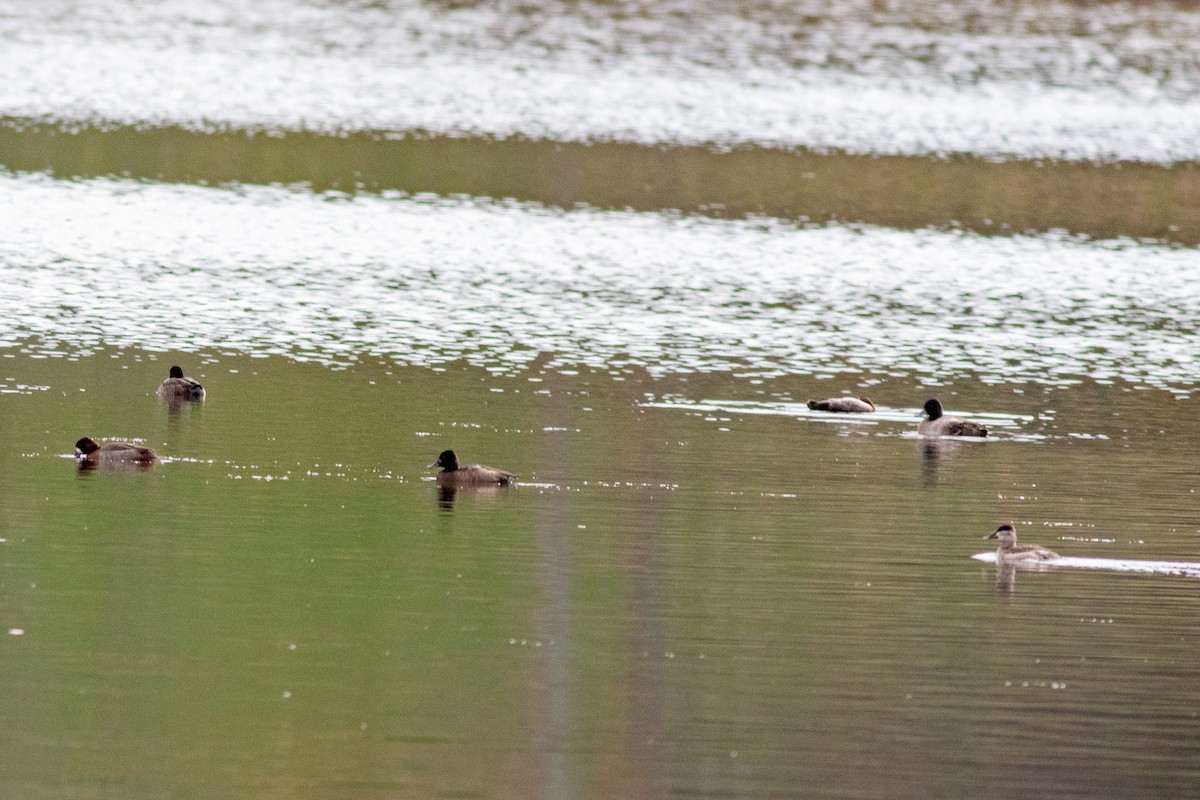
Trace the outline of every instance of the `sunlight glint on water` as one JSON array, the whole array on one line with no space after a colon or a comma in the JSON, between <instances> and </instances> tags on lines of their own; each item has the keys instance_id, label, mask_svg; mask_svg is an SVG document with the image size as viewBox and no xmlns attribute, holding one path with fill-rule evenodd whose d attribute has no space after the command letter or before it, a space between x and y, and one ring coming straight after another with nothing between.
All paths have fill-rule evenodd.
<instances>
[{"instance_id":1,"label":"sunlight glint on water","mask_svg":"<svg viewBox=\"0 0 1200 800\"><path fill-rule=\"evenodd\" d=\"M509 4L383 4L271 2L214 2L202 4L8 3L0 7L0 85L7 87L1 114L12 118L212 127L435 132L580 141L617 140L653 143L753 144L884 153L1167 162L1200 158L1200 112L1194 92L1200 70L1191 45L1200 35L1200 14L1166 4L1110 3L1080 7L1070 3L828 3Z\"/></svg>"},{"instance_id":2,"label":"sunlight glint on water","mask_svg":"<svg viewBox=\"0 0 1200 800\"><path fill-rule=\"evenodd\" d=\"M1185 3L963 2L373 2L0 2L0 160L0 456L0 797L41 798L604 798L1191 797L1200 781L1197 470L1200 297L1195 251L1151 241L1195 242L1200 16ZM444 447L520 475L513 491L438 493L425 466ZM1008 520L1063 555L1061 568L1010 570L974 561L986 533ZM80 436L144 442L164 456L150 471L75 471L71 445ZM995 433L972 441L918 439L916 408L933 393ZM153 391L174 362L206 384L205 405L164 408ZM805 398L870 393L881 409L865 418L809 413ZM592 210L585 206L882 222L886 227ZM1097 237L969 235L956 223L991 234L1067 229ZM357 197L310 189L438 191ZM197 187L229 180L294 185Z\"/></svg>"},{"instance_id":3,"label":"sunlight glint on water","mask_svg":"<svg viewBox=\"0 0 1200 800\"><path fill-rule=\"evenodd\" d=\"M675 372L736 370L747 375L875 371L937 380L971 371L986 381L1026 381L1058 386L1086 377L1165 387L1190 387L1200 364L1192 333L1200 327L1200 290L1192 251L1119 242L1089 243L1056 236L993 238L957 233L828 227L801 230L770 221L743 222L590 211L557 212L535 206L474 200L325 196L273 188L213 189L104 180L64 183L37 176L1 176L3 213L13 223L0 232L5 292L0 340L13 344L33 336L50 349L120 345L165 350L224 347L335 364L374 354L427 365L462 359L507 373L544 351L554 352L556 363Z\"/></svg>"}]
</instances>

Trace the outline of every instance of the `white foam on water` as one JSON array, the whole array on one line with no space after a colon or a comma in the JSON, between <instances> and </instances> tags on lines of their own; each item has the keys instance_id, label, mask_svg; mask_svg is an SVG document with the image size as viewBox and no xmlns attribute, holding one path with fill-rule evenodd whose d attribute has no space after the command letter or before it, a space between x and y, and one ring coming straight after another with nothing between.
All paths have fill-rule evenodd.
<instances>
[{"instance_id":1,"label":"white foam on water","mask_svg":"<svg viewBox=\"0 0 1200 800\"><path fill-rule=\"evenodd\" d=\"M1200 578L1200 563L1144 560L1080 557L1065 556L1060 558L1037 562L1037 566L1060 568L1093 569L1123 572L1152 573ZM986 563L995 563L998 555L993 551L973 555L972 558Z\"/></svg>"}]
</instances>

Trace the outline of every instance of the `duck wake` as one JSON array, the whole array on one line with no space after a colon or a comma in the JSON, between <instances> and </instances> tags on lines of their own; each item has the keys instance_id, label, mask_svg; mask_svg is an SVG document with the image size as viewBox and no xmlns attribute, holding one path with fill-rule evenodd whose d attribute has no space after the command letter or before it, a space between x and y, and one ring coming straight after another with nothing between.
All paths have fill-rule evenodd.
<instances>
[{"instance_id":1,"label":"duck wake","mask_svg":"<svg viewBox=\"0 0 1200 800\"><path fill-rule=\"evenodd\" d=\"M1078 557L1061 557L1059 558L1038 562L1039 566L1059 568L1097 569L1125 572L1152 573L1158 574L1177 575L1200 578L1200 562L1184 562ZM973 555L973 559L988 563L996 563L996 552L987 552Z\"/></svg>"}]
</instances>

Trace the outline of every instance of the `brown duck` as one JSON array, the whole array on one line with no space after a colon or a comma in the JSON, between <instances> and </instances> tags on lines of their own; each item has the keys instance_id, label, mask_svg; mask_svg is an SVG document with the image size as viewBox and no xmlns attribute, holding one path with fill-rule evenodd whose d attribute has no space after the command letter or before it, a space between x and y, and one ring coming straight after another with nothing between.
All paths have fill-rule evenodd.
<instances>
[{"instance_id":1,"label":"brown duck","mask_svg":"<svg viewBox=\"0 0 1200 800\"><path fill-rule=\"evenodd\" d=\"M184 375L182 368L178 366L172 366L169 371L169 376L158 388L156 393L160 398L170 401L201 401L205 399L206 393L202 385L197 381Z\"/></svg>"},{"instance_id":2,"label":"brown duck","mask_svg":"<svg viewBox=\"0 0 1200 800\"><path fill-rule=\"evenodd\" d=\"M159 459L156 453L149 448L126 442L112 442L101 445L89 437L82 437L76 443L76 458L80 466L149 466L157 463Z\"/></svg>"},{"instance_id":3,"label":"brown duck","mask_svg":"<svg viewBox=\"0 0 1200 800\"><path fill-rule=\"evenodd\" d=\"M807 407L812 410L840 413L867 413L877 411L874 403L868 398L837 397L820 400L811 400L807 401Z\"/></svg>"},{"instance_id":4,"label":"brown duck","mask_svg":"<svg viewBox=\"0 0 1200 800\"><path fill-rule=\"evenodd\" d=\"M985 437L989 434L986 426L957 417L945 415L942 405L935 397L925 401L924 407L925 417L918 425L918 433L925 436L964 436Z\"/></svg>"},{"instance_id":5,"label":"brown duck","mask_svg":"<svg viewBox=\"0 0 1200 800\"><path fill-rule=\"evenodd\" d=\"M476 486L508 486L514 484L516 475L499 469L482 465L461 465L454 450L445 450L439 455L438 459L426 468L432 469L440 466L443 470L437 474L437 486L454 488Z\"/></svg>"}]
</instances>

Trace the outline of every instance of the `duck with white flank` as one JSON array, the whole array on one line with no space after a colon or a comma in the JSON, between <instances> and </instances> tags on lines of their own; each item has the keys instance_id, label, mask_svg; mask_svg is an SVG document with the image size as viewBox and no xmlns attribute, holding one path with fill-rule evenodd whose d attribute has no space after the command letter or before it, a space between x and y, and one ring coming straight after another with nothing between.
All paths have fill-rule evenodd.
<instances>
[{"instance_id":1,"label":"duck with white flank","mask_svg":"<svg viewBox=\"0 0 1200 800\"><path fill-rule=\"evenodd\" d=\"M1002 524L995 531L984 539L1000 541L997 551L997 563L1030 562L1036 562L1059 558L1059 554L1040 545L1034 544L1018 544L1014 527L1010 524Z\"/></svg>"}]
</instances>

